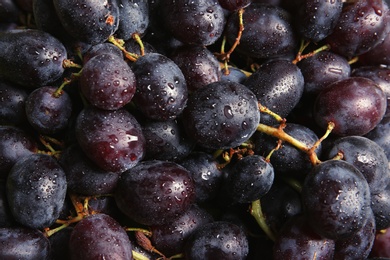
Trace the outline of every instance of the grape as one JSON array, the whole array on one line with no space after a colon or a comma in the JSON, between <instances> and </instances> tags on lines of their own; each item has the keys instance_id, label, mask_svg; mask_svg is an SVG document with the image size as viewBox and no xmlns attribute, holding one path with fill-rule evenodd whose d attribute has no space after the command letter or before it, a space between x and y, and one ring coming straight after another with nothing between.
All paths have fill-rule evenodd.
<instances>
[{"instance_id":1,"label":"grape","mask_svg":"<svg viewBox=\"0 0 390 260\"><path fill-rule=\"evenodd\" d=\"M387 35L383 41L373 48L366 52L360 55L359 56L359 64L370 65L390 65L390 34L387 34Z\"/></svg>"},{"instance_id":2,"label":"grape","mask_svg":"<svg viewBox=\"0 0 390 260\"><path fill-rule=\"evenodd\" d=\"M185 129L188 135L196 141L200 146L213 149L223 149L237 146L248 140L255 131L260 119L260 115L258 108L257 100L253 92L241 84L233 82L214 82L196 91L190 97L186 108L183 113L183 121Z\"/></svg>"},{"instance_id":3,"label":"grape","mask_svg":"<svg viewBox=\"0 0 390 260\"><path fill-rule=\"evenodd\" d=\"M349 237L353 235L361 229L367 221L370 210L370 192L368 184L364 177L359 170L349 163L341 160L328 160L316 166L306 177L302 190L303 203L306 209L308 217L308 221L312 227L319 235L332 239L340 239Z\"/></svg>"},{"instance_id":4,"label":"grape","mask_svg":"<svg viewBox=\"0 0 390 260\"><path fill-rule=\"evenodd\" d=\"M187 84L184 75L178 66L170 59L163 55L156 53L149 53L137 59L132 68L135 74L137 89L133 101L145 116L151 119L158 120L163 120L174 119L180 114L181 114L187 102L188 94Z\"/></svg>"},{"instance_id":5,"label":"grape","mask_svg":"<svg viewBox=\"0 0 390 260\"><path fill-rule=\"evenodd\" d=\"M105 42L118 28L119 22L119 8L117 2L112 0L103 1L95 0L54 0L53 3L58 17L62 25L69 34L76 39L93 45L94 44Z\"/></svg>"},{"instance_id":6,"label":"grape","mask_svg":"<svg viewBox=\"0 0 390 260\"><path fill-rule=\"evenodd\" d=\"M65 129L68 125L72 111L72 102L70 97L65 91L61 91L56 97L57 88L47 86L38 88L29 94L25 102L25 107L27 119L31 126L39 133L48 135L58 133Z\"/></svg>"},{"instance_id":7,"label":"grape","mask_svg":"<svg viewBox=\"0 0 390 260\"><path fill-rule=\"evenodd\" d=\"M70 237L69 244L71 259L83 259L87 260L98 259L118 259L129 260L133 259L132 252L132 245L127 234L117 221L108 215L104 214L95 214L87 217L77 223L72 232Z\"/></svg>"},{"instance_id":8,"label":"grape","mask_svg":"<svg viewBox=\"0 0 390 260\"><path fill-rule=\"evenodd\" d=\"M117 30L115 33L118 38L125 40L127 40L131 38L133 34L137 34L142 35L144 34L148 26L149 22L149 14L148 1L138 0L132 0L128 1L124 0L118 0L119 12L119 25Z\"/></svg>"},{"instance_id":9,"label":"grape","mask_svg":"<svg viewBox=\"0 0 390 260\"><path fill-rule=\"evenodd\" d=\"M345 5L333 31L326 39L326 41L330 46L332 51L342 55L348 58L365 53L382 42L389 32L390 27L389 20L390 19L388 6L380 0L359 0L349 4Z\"/></svg>"},{"instance_id":10,"label":"grape","mask_svg":"<svg viewBox=\"0 0 390 260\"><path fill-rule=\"evenodd\" d=\"M219 4L217 0L197 0L189 2L185 0L160 0L160 6L162 9L162 16L164 24L169 32L176 38L182 42L187 44L202 45L207 46L213 44L219 39L223 32L226 21L222 7Z\"/></svg>"},{"instance_id":11,"label":"grape","mask_svg":"<svg viewBox=\"0 0 390 260\"><path fill-rule=\"evenodd\" d=\"M101 54L107 54L119 56L122 60L124 58L123 56L123 52L116 46L110 43L105 42L103 43L93 45L84 53L83 58L83 63L85 64L92 58Z\"/></svg>"},{"instance_id":12,"label":"grape","mask_svg":"<svg viewBox=\"0 0 390 260\"><path fill-rule=\"evenodd\" d=\"M361 66L353 70L352 75L352 76L359 77L363 77L368 78L374 81L384 92L387 98L390 99L390 69L388 68L377 66Z\"/></svg>"},{"instance_id":13,"label":"grape","mask_svg":"<svg viewBox=\"0 0 390 260\"><path fill-rule=\"evenodd\" d=\"M219 80L224 81L231 81L239 83L243 83L246 79L247 77L244 72L243 72L239 69L232 67L233 68L229 68L228 71L224 68L220 71L222 72L221 79Z\"/></svg>"},{"instance_id":14,"label":"grape","mask_svg":"<svg viewBox=\"0 0 390 260\"><path fill-rule=\"evenodd\" d=\"M389 137L390 137L389 133L390 121L390 117L387 116L383 118L383 119L374 129L364 136L375 142L383 149L388 159L389 157L390 159L390 141Z\"/></svg>"},{"instance_id":15,"label":"grape","mask_svg":"<svg viewBox=\"0 0 390 260\"><path fill-rule=\"evenodd\" d=\"M131 101L136 91L136 79L132 70L126 62L117 55L102 54L94 57L84 64L79 81L80 88L85 97L92 105L105 110L115 110L123 107Z\"/></svg>"},{"instance_id":16,"label":"grape","mask_svg":"<svg viewBox=\"0 0 390 260\"><path fill-rule=\"evenodd\" d=\"M253 3L244 9L243 18L244 30L241 37L240 42L236 49L238 51L251 57L260 58L270 58L282 56L288 54L296 48L296 38L292 26L290 22L291 18L289 14L283 9L277 6ZM227 41L231 44L235 43L239 28L239 22L237 13L234 13L228 17L226 24Z\"/></svg>"},{"instance_id":17,"label":"grape","mask_svg":"<svg viewBox=\"0 0 390 260\"><path fill-rule=\"evenodd\" d=\"M122 174L115 193L115 200L120 210L131 219L139 223L146 225L161 225L172 221L181 215L193 204L195 197L194 185L189 173L186 169L173 162L152 160L150 161L143 161L131 169Z\"/></svg>"},{"instance_id":18,"label":"grape","mask_svg":"<svg viewBox=\"0 0 390 260\"><path fill-rule=\"evenodd\" d=\"M371 207L375 218L376 228L378 230L382 230L390 227L390 188L389 186L384 189L374 194L371 194Z\"/></svg>"},{"instance_id":19,"label":"grape","mask_svg":"<svg viewBox=\"0 0 390 260\"><path fill-rule=\"evenodd\" d=\"M349 136L337 139L334 141L327 154L327 158L330 159L336 156L339 151L343 154L343 159L356 167L363 175L366 179L370 188L370 192L373 194L377 193L385 189L388 185L390 181L390 173L388 165L389 163L385 153L381 147L373 141L365 137L357 136Z\"/></svg>"},{"instance_id":20,"label":"grape","mask_svg":"<svg viewBox=\"0 0 390 260\"><path fill-rule=\"evenodd\" d=\"M217 259L236 260L245 259L248 253L248 240L242 229L238 226L228 222L218 221L206 224L198 228L187 240L184 253L186 259L192 260L199 259Z\"/></svg>"},{"instance_id":21,"label":"grape","mask_svg":"<svg viewBox=\"0 0 390 260\"><path fill-rule=\"evenodd\" d=\"M0 82L0 124L3 125L17 125L15 126L21 125L25 122L26 118L25 109L25 103L28 94L25 90L20 87L13 84L8 83L4 82Z\"/></svg>"},{"instance_id":22,"label":"grape","mask_svg":"<svg viewBox=\"0 0 390 260\"><path fill-rule=\"evenodd\" d=\"M360 77L351 77L346 79L335 82L330 85L318 95L314 105L313 116L316 122L321 128L326 129L329 122L333 122L335 126L331 133L341 136L352 135L364 135L373 129L382 119L386 110L387 100L384 92L380 89L376 83L369 79Z\"/></svg>"},{"instance_id":23,"label":"grape","mask_svg":"<svg viewBox=\"0 0 390 260\"><path fill-rule=\"evenodd\" d=\"M304 215L298 215L288 221L281 231L276 240L273 248L274 252L273 257L276 259L305 259L309 260L314 259L333 259L335 244L333 240L319 236L307 223L307 220Z\"/></svg>"},{"instance_id":24,"label":"grape","mask_svg":"<svg viewBox=\"0 0 390 260\"><path fill-rule=\"evenodd\" d=\"M141 127L138 122L127 110L121 109L110 111L102 110L92 107L88 107L79 113L75 126L76 136L79 144L84 152L96 165L104 170L114 172L123 172L133 167L143 158L145 150L145 141Z\"/></svg>"},{"instance_id":25,"label":"grape","mask_svg":"<svg viewBox=\"0 0 390 260\"><path fill-rule=\"evenodd\" d=\"M46 228L53 224L59 216L61 210L65 199L67 188L66 176L62 168L54 158L48 155L42 154L34 154L24 157L18 160L12 168L8 176L6 186L7 196L12 214L17 222L25 226L33 228Z\"/></svg>"},{"instance_id":26,"label":"grape","mask_svg":"<svg viewBox=\"0 0 390 260\"><path fill-rule=\"evenodd\" d=\"M304 78L299 68L294 64L286 60L273 60L263 63L256 71L242 83L252 91L253 91L261 105L268 108L283 118L287 116L298 103L303 94L304 88ZM262 112L262 123L267 124L275 124L276 122L272 117Z\"/></svg>"},{"instance_id":27,"label":"grape","mask_svg":"<svg viewBox=\"0 0 390 260\"><path fill-rule=\"evenodd\" d=\"M234 11L236 11L242 8L244 8L251 4L252 2L252 0L234 0L236 1L230 0L219 0L219 3L223 8L233 12Z\"/></svg>"},{"instance_id":28,"label":"grape","mask_svg":"<svg viewBox=\"0 0 390 260\"><path fill-rule=\"evenodd\" d=\"M37 87L47 85L55 81L61 77L64 71L63 62L67 57L67 51L62 43L48 33L39 30L31 29L21 29L6 32L0 34L0 77L23 86L32 87Z\"/></svg>"},{"instance_id":29,"label":"grape","mask_svg":"<svg viewBox=\"0 0 390 260\"><path fill-rule=\"evenodd\" d=\"M373 257L379 257L379 259L383 259L381 257L385 258L386 259L390 258L390 249L389 245L390 237L390 228L389 228L377 233L375 238L373 247L372 248L370 256Z\"/></svg>"},{"instance_id":30,"label":"grape","mask_svg":"<svg viewBox=\"0 0 390 260\"><path fill-rule=\"evenodd\" d=\"M32 260L44 260L49 259L50 247L49 241L42 232L36 229L32 229L24 227L11 227L7 228L0 228L0 245L1 243L0 258L3 259L9 259Z\"/></svg>"}]
</instances>

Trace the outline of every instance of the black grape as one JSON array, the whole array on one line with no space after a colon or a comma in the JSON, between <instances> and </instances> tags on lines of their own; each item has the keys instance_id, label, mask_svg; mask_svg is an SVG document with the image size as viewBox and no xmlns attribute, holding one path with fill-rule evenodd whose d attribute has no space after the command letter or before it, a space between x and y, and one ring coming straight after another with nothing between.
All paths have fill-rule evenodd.
<instances>
[{"instance_id":1,"label":"black grape","mask_svg":"<svg viewBox=\"0 0 390 260\"><path fill-rule=\"evenodd\" d=\"M124 58L123 53L118 47L110 43L106 42L102 43L101 43L93 45L89 48L86 51L83 55L82 59L84 64L85 64L92 58L99 55L103 54L107 54L119 56L122 60Z\"/></svg>"},{"instance_id":2,"label":"black grape","mask_svg":"<svg viewBox=\"0 0 390 260\"><path fill-rule=\"evenodd\" d=\"M389 228L377 233L375 239L374 244L371 251L370 256L374 260L386 260L390 259L390 249L389 245L390 237L390 228Z\"/></svg>"},{"instance_id":3,"label":"black grape","mask_svg":"<svg viewBox=\"0 0 390 260\"><path fill-rule=\"evenodd\" d=\"M282 117L286 117L298 103L303 94L304 88L304 78L298 66L287 60L270 60L272 61L265 62L250 76L242 83L249 88L256 96L261 105L268 108ZM262 113L261 122L265 124L275 124L276 122L269 114Z\"/></svg>"},{"instance_id":4,"label":"black grape","mask_svg":"<svg viewBox=\"0 0 390 260\"><path fill-rule=\"evenodd\" d=\"M243 83L247 78L246 74L239 69L234 67L230 68L229 67L228 72L224 67L221 71L222 73L220 81L231 81L239 83Z\"/></svg>"},{"instance_id":5,"label":"black grape","mask_svg":"<svg viewBox=\"0 0 390 260\"><path fill-rule=\"evenodd\" d=\"M243 16L244 31L240 40L240 44L237 46L236 50L251 57L260 58L269 58L282 56L291 53L296 47L296 40L294 31L291 22L290 24L291 17L285 10L277 6L253 3L246 7ZM227 21L225 30L227 35L227 39L230 44L234 43L238 34L239 22L237 13L232 13Z\"/></svg>"},{"instance_id":6,"label":"black grape","mask_svg":"<svg viewBox=\"0 0 390 260\"><path fill-rule=\"evenodd\" d=\"M25 122L26 118L25 109L25 102L28 95L26 91L20 87L14 84L4 82L0 82L0 124L3 125L17 125L15 126L21 125Z\"/></svg>"},{"instance_id":7,"label":"black grape","mask_svg":"<svg viewBox=\"0 0 390 260\"><path fill-rule=\"evenodd\" d=\"M390 185L383 190L371 195L371 207L373 211L375 219L376 227L377 230L381 230L386 229L390 227Z\"/></svg>"},{"instance_id":8,"label":"black grape","mask_svg":"<svg viewBox=\"0 0 390 260\"><path fill-rule=\"evenodd\" d=\"M374 129L364 136L375 142L383 149L388 159L389 157L390 159L390 137L389 133L390 129L390 117L387 116L383 118L383 119Z\"/></svg>"},{"instance_id":9,"label":"black grape","mask_svg":"<svg viewBox=\"0 0 390 260\"><path fill-rule=\"evenodd\" d=\"M44 260L49 259L50 249L50 245L49 241L45 235L40 231L36 229L32 229L24 227L11 227L7 228L0 228L0 245L1 243L0 258L3 259L8 259L31 260Z\"/></svg>"},{"instance_id":10,"label":"black grape","mask_svg":"<svg viewBox=\"0 0 390 260\"><path fill-rule=\"evenodd\" d=\"M69 244L71 259L82 259L86 260L105 259L118 259L129 260L133 259L132 252L132 245L126 232L117 221L108 215L104 214L93 214L83 219L74 227L70 237Z\"/></svg>"},{"instance_id":11,"label":"black grape","mask_svg":"<svg viewBox=\"0 0 390 260\"><path fill-rule=\"evenodd\" d=\"M359 61L358 59L359 64L368 65L390 65L390 32L385 38L383 41L373 48L366 52L360 55L359 56Z\"/></svg>"},{"instance_id":12,"label":"black grape","mask_svg":"<svg viewBox=\"0 0 390 260\"><path fill-rule=\"evenodd\" d=\"M119 9L117 1L111 0L104 1L94 0L54 0L53 2L58 17L62 25L69 34L77 40L91 44L101 43L105 41L117 30L119 23Z\"/></svg>"},{"instance_id":13,"label":"black grape","mask_svg":"<svg viewBox=\"0 0 390 260\"><path fill-rule=\"evenodd\" d=\"M0 34L0 77L21 85L35 88L41 86L47 85L55 81L61 77L64 71L63 62L67 57L67 51L62 43L48 33L34 29L22 29L5 32Z\"/></svg>"},{"instance_id":14,"label":"black grape","mask_svg":"<svg viewBox=\"0 0 390 260\"><path fill-rule=\"evenodd\" d=\"M352 135L362 135L366 134L373 129L382 119L385 113L387 104L387 99L385 94L381 88L373 81L369 79L360 77L352 77L332 83L318 95L314 105L313 114L314 120L322 129L326 129L329 122L333 122L335 126L331 133L341 136Z\"/></svg>"},{"instance_id":15,"label":"black grape","mask_svg":"<svg viewBox=\"0 0 390 260\"><path fill-rule=\"evenodd\" d=\"M67 184L65 172L54 158L48 155L42 154L34 154L24 157L18 160L12 168L8 176L6 188L7 190L7 196L12 214L17 222L28 227L41 229L46 228L53 224L57 219L63 206L67 189Z\"/></svg>"},{"instance_id":16,"label":"black grape","mask_svg":"<svg viewBox=\"0 0 390 260\"><path fill-rule=\"evenodd\" d=\"M160 0L160 6L162 9L162 15L164 24L169 32L176 38L182 42L188 44L208 46L216 42L222 35L226 21L223 10L217 0L197 0L189 2L185 0Z\"/></svg>"},{"instance_id":17,"label":"black grape","mask_svg":"<svg viewBox=\"0 0 390 260\"><path fill-rule=\"evenodd\" d=\"M84 64L79 80L79 84L81 91L86 98L92 105L105 110L115 110L123 107L131 101L136 91L136 79L132 70L129 66L120 56L108 54L102 54L93 57Z\"/></svg>"},{"instance_id":18,"label":"black grape","mask_svg":"<svg viewBox=\"0 0 390 260\"><path fill-rule=\"evenodd\" d=\"M173 162L165 161L152 160L150 161L143 161L131 169L122 173L115 194L115 200L120 210L131 219L139 223L146 225L161 225L172 221L181 215L194 203L195 195L194 184L188 171L183 167Z\"/></svg>"},{"instance_id":19,"label":"black grape","mask_svg":"<svg viewBox=\"0 0 390 260\"><path fill-rule=\"evenodd\" d=\"M354 69L352 72L352 76L357 77L363 77L368 78L374 81L384 92L387 98L390 99L390 69L385 67L377 66L358 66L360 67Z\"/></svg>"},{"instance_id":20,"label":"black grape","mask_svg":"<svg viewBox=\"0 0 390 260\"><path fill-rule=\"evenodd\" d=\"M134 34L138 34L142 36L146 31L148 27L149 21L149 8L148 1L140 0L117 0L119 8L119 25L117 30L115 33L116 36L121 39L126 40L130 39Z\"/></svg>"},{"instance_id":21,"label":"black grape","mask_svg":"<svg viewBox=\"0 0 390 260\"><path fill-rule=\"evenodd\" d=\"M182 117L184 126L187 134L197 142L200 146L213 149L221 149L234 147L239 145L248 140L255 131L260 119L260 113L258 109L258 103L255 94L242 84L234 82L221 81L212 83L198 90L191 95Z\"/></svg>"},{"instance_id":22,"label":"black grape","mask_svg":"<svg viewBox=\"0 0 390 260\"><path fill-rule=\"evenodd\" d=\"M358 169L349 163L341 160L328 160L314 167L312 171L306 177L302 190L303 203L307 212L308 222L317 233L324 237L332 239L342 239L352 236L362 228L368 219L371 210L370 206L371 200L369 187L367 182L364 177Z\"/></svg>"},{"instance_id":23,"label":"black grape","mask_svg":"<svg viewBox=\"0 0 390 260\"><path fill-rule=\"evenodd\" d=\"M252 2L252 0L218 0L219 4L225 9L231 11L236 11L242 8L244 8L251 4Z\"/></svg>"},{"instance_id":24,"label":"black grape","mask_svg":"<svg viewBox=\"0 0 390 260\"><path fill-rule=\"evenodd\" d=\"M136 119L127 110L121 109L111 111L103 110L91 107L87 107L82 110L78 116L75 127L76 135L79 144L85 153L96 165L104 170L114 172L122 172L133 167L143 158L145 151L145 141L141 127Z\"/></svg>"}]
</instances>

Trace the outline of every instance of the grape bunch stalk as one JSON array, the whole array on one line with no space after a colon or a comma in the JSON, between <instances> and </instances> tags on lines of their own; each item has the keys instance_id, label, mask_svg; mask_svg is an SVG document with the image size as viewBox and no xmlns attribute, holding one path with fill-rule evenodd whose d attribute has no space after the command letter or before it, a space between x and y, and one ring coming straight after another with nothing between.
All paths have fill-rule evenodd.
<instances>
[{"instance_id":1,"label":"grape bunch stalk","mask_svg":"<svg viewBox=\"0 0 390 260\"><path fill-rule=\"evenodd\" d=\"M390 0L105 0L0 0L0 259L78 260L82 259L169 260L336 259L390 259L390 105Z\"/></svg>"}]
</instances>

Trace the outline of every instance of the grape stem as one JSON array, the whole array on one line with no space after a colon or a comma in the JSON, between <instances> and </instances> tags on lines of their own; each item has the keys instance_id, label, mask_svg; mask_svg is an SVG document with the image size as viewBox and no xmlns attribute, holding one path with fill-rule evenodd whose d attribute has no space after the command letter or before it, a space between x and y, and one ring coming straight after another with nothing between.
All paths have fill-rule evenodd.
<instances>
[{"instance_id":1,"label":"grape stem","mask_svg":"<svg viewBox=\"0 0 390 260\"><path fill-rule=\"evenodd\" d=\"M270 239L273 241L277 240L275 235L268 225L266 224L266 220L261 208L261 204L260 199L257 200L252 202L250 210L250 213L255 219L261 228L265 233L268 237Z\"/></svg>"},{"instance_id":2,"label":"grape stem","mask_svg":"<svg viewBox=\"0 0 390 260\"><path fill-rule=\"evenodd\" d=\"M294 64L296 64L302 60L306 58L311 57L318 53L322 51L328 50L330 49L330 45L327 44L313 51L306 54L302 54L304 50L310 43L311 42L306 42L302 41L300 49L297 54L295 59L291 62Z\"/></svg>"},{"instance_id":3,"label":"grape stem","mask_svg":"<svg viewBox=\"0 0 390 260\"><path fill-rule=\"evenodd\" d=\"M110 42L119 48L124 54L126 58L133 62L134 62L138 59L138 55L133 53L128 52L124 47L124 41L120 39L116 39L114 36L110 36L108 39L109 43Z\"/></svg>"},{"instance_id":4,"label":"grape stem","mask_svg":"<svg viewBox=\"0 0 390 260\"><path fill-rule=\"evenodd\" d=\"M144 45L142 40L139 34L138 33L134 33L132 36L132 37L137 43L140 47L140 55L143 56L145 55L144 49Z\"/></svg>"},{"instance_id":5,"label":"grape stem","mask_svg":"<svg viewBox=\"0 0 390 260\"><path fill-rule=\"evenodd\" d=\"M146 256L134 250L132 250L132 255L134 260L149 260L151 259Z\"/></svg>"}]
</instances>

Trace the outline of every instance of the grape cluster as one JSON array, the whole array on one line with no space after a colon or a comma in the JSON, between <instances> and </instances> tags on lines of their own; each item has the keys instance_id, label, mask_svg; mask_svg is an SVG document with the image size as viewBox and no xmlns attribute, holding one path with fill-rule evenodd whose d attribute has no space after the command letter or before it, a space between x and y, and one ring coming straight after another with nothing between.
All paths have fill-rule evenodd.
<instances>
[{"instance_id":1,"label":"grape cluster","mask_svg":"<svg viewBox=\"0 0 390 260\"><path fill-rule=\"evenodd\" d=\"M25 0L0 0L0 259L52 260L109 259L131 260L184 259L188 260L315 259L390 259L390 0Z\"/></svg>"}]
</instances>

